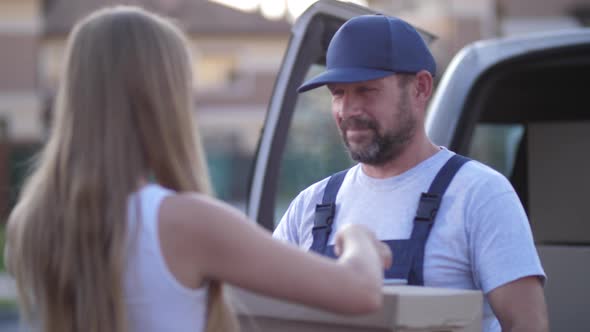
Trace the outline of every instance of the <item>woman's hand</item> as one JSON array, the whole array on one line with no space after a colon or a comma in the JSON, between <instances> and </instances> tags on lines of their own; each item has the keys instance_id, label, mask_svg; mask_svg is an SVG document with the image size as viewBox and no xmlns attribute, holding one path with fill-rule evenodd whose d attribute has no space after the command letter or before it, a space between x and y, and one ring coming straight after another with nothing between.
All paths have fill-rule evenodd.
<instances>
[{"instance_id":1,"label":"woman's hand","mask_svg":"<svg viewBox=\"0 0 590 332\"><path fill-rule=\"evenodd\" d=\"M383 269L390 269L392 262L392 253L390 249L387 245L376 238L374 233L364 226L356 224L347 224L338 230L335 236L335 254L338 256L348 256L347 252L355 252L362 257L366 255L371 256L369 253L362 251L369 250L374 250L379 258Z\"/></svg>"}]
</instances>

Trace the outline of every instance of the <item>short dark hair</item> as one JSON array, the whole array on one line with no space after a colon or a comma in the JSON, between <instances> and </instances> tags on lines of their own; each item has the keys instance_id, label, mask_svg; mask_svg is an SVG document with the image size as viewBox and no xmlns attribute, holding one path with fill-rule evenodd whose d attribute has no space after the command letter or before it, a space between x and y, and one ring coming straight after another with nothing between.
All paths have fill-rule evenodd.
<instances>
[{"instance_id":1,"label":"short dark hair","mask_svg":"<svg viewBox=\"0 0 590 332\"><path fill-rule=\"evenodd\" d=\"M407 87L410 82L415 78L415 74L413 73L396 73L398 74L394 74L398 77L398 84L399 88L403 88Z\"/></svg>"}]
</instances>

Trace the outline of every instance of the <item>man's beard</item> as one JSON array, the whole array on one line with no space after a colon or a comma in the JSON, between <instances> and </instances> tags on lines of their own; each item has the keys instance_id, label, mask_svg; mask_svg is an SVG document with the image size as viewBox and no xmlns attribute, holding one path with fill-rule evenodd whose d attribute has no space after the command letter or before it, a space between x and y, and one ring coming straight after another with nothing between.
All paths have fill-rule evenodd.
<instances>
[{"instance_id":1,"label":"man's beard","mask_svg":"<svg viewBox=\"0 0 590 332\"><path fill-rule=\"evenodd\" d=\"M408 96L404 90L397 106L398 110L395 121L397 127L380 134L377 122L370 118L362 116L348 118L340 123L340 129L341 135L352 159L359 162L370 165L381 165L386 163L399 157L406 147L414 135L416 127L416 121L412 114L409 104ZM373 134L368 143L356 147L352 147L348 140L346 133L349 128L356 129L369 129Z\"/></svg>"}]
</instances>

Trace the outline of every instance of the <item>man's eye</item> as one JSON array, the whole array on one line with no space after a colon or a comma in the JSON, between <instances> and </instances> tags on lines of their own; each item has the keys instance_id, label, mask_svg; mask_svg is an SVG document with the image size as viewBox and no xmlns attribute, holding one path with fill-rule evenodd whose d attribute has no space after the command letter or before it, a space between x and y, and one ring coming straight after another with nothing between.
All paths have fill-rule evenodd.
<instances>
[{"instance_id":1,"label":"man's eye","mask_svg":"<svg viewBox=\"0 0 590 332\"><path fill-rule=\"evenodd\" d=\"M376 90L375 88L367 87L363 87L359 88L359 90L360 93L365 93L372 92Z\"/></svg>"}]
</instances>

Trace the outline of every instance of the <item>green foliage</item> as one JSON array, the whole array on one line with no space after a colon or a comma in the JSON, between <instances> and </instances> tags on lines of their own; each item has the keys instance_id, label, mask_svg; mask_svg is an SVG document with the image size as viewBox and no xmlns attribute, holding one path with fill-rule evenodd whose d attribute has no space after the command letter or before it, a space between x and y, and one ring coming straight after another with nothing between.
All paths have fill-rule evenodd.
<instances>
[{"instance_id":1,"label":"green foliage","mask_svg":"<svg viewBox=\"0 0 590 332\"><path fill-rule=\"evenodd\" d=\"M16 300L10 299L0 299L0 312L8 312L17 311L18 309L18 304Z\"/></svg>"}]
</instances>

